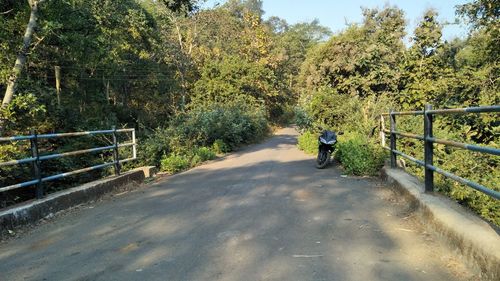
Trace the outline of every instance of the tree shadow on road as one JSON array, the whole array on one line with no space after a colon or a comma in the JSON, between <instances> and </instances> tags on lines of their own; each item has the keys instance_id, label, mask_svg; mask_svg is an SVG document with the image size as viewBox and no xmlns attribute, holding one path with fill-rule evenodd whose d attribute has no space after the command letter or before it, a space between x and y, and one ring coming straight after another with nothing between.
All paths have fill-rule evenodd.
<instances>
[{"instance_id":1,"label":"tree shadow on road","mask_svg":"<svg viewBox=\"0 0 500 281\"><path fill-rule=\"evenodd\" d=\"M388 210L375 190L377 179L344 178L335 166L322 170L315 169L313 158L302 155L293 160L244 161L254 153L261 153L270 143L239 152L228 159L229 163L215 162L171 177L146 189L139 190L64 218L6 246L0 254L0 271L13 280L243 280L427 280L429 276L416 270L415 265L423 265L425 261L409 264L405 261L394 260L405 247L397 239L385 220ZM295 144L295 137L284 135L270 145L286 151ZM446 270L435 267L431 276L446 280L453 280Z\"/></svg>"}]
</instances>

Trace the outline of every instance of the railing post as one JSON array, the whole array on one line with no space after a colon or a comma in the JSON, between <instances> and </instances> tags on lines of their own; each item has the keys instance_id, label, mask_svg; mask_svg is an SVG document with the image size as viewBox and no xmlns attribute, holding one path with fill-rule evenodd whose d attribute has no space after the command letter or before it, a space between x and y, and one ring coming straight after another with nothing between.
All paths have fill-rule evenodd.
<instances>
[{"instance_id":1,"label":"railing post","mask_svg":"<svg viewBox=\"0 0 500 281\"><path fill-rule=\"evenodd\" d=\"M30 139L31 150L31 154L32 158L35 158L35 162L34 160L32 166L33 178L39 181L38 182L35 186L36 188L36 198L39 199L43 198L43 194L44 192L41 180L42 176L41 169L41 161L39 160L38 139L36 130L32 129L30 133L35 137Z\"/></svg>"},{"instance_id":2,"label":"railing post","mask_svg":"<svg viewBox=\"0 0 500 281\"><path fill-rule=\"evenodd\" d=\"M396 151L397 148L396 143L396 133L395 135L396 129L396 116L392 113L394 112L391 108L390 113L390 138L391 158L391 167L396 169L397 165L397 154L393 151Z\"/></svg>"},{"instance_id":3,"label":"railing post","mask_svg":"<svg viewBox=\"0 0 500 281\"><path fill-rule=\"evenodd\" d=\"M116 127L114 126L112 127L113 133L112 132L113 142L113 146L114 146L113 150L114 168L115 175L120 175L120 167L119 158L118 147L118 143L116 133Z\"/></svg>"},{"instance_id":4,"label":"railing post","mask_svg":"<svg viewBox=\"0 0 500 281\"><path fill-rule=\"evenodd\" d=\"M133 157L131 158L136 159L137 157L137 151L136 136L135 127L132 131L132 141L133 145L132 147Z\"/></svg>"},{"instance_id":5,"label":"railing post","mask_svg":"<svg viewBox=\"0 0 500 281\"><path fill-rule=\"evenodd\" d=\"M424 151L425 173L425 192L434 192L434 171L428 166L433 166L433 142L429 139L433 137L433 115L426 112L432 109L432 105L426 103L424 110Z\"/></svg>"},{"instance_id":6,"label":"railing post","mask_svg":"<svg viewBox=\"0 0 500 281\"><path fill-rule=\"evenodd\" d=\"M386 146L385 141L385 127L384 116L382 115L380 115L380 135L382 148Z\"/></svg>"}]
</instances>

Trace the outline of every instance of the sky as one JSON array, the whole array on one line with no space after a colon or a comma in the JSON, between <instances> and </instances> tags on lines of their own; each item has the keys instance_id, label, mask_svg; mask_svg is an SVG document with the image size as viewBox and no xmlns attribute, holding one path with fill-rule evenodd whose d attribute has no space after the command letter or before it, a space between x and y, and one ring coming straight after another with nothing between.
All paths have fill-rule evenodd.
<instances>
[{"instance_id":1,"label":"sky","mask_svg":"<svg viewBox=\"0 0 500 281\"><path fill-rule=\"evenodd\" d=\"M436 0L432 1L424 0L320 0L263 0L264 18L266 19L272 16L277 16L284 19L290 24L301 22L309 22L317 18L321 24L328 27L334 32L338 32L346 27L346 23L356 23L361 22L362 18L361 7L366 7L371 8L378 7L382 7L386 4L395 5L404 10L407 22L407 33L412 34L415 27L421 18L425 10L429 8L433 8L437 10L439 14L439 20L443 23L455 23L455 6L466 3L472 0ZM443 29L443 40L449 40L458 37L465 37L467 33L467 27L462 24L446 24ZM209 7L215 3L224 3L224 0L210 0L204 5Z\"/></svg>"}]
</instances>

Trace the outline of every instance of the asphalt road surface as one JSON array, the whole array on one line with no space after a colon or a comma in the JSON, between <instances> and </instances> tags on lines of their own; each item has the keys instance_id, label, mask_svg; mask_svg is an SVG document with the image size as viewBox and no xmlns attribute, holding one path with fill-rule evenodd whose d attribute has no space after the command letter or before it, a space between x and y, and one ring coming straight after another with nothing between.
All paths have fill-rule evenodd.
<instances>
[{"instance_id":1,"label":"asphalt road surface","mask_svg":"<svg viewBox=\"0 0 500 281\"><path fill-rule=\"evenodd\" d=\"M475 278L448 249L443 247L419 225L404 203L376 178L344 177L338 164L334 164L323 170L314 169L314 156L307 156L296 148L297 131L287 127L265 142L175 176L165 177L155 183L146 185L135 191L115 196L61 215L33 229L17 238L0 244L0 280L253 280L451 280L469 280Z\"/></svg>"}]
</instances>

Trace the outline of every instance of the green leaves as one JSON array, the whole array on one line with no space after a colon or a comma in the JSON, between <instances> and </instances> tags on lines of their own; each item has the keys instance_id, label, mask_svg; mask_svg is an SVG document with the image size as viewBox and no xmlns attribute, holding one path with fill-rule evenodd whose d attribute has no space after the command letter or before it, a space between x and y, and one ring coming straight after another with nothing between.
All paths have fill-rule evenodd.
<instances>
[{"instance_id":1,"label":"green leaves","mask_svg":"<svg viewBox=\"0 0 500 281\"><path fill-rule=\"evenodd\" d=\"M365 136L358 133L352 133L348 132L339 137L339 142L337 143L335 156L341 162L347 173L355 175L371 175L373 176L378 175L380 170L383 166L386 154L378 144L371 141Z\"/></svg>"},{"instance_id":2,"label":"green leaves","mask_svg":"<svg viewBox=\"0 0 500 281\"><path fill-rule=\"evenodd\" d=\"M397 91L399 80L398 64L402 56L403 46L402 37L404 33L404 20L402 11L396 8L389 7L383 10L364 10L365 19L362 25L351 25L344 31L333 37L326 43L321 45L317 48L311 50L302 68L300 79L304 91L311 91L324 86L332 87L340 94L364 97L372 95L380 95L384 93Z\"/></svg>"},{"instance_id":3,"label":"green leaves","mask_svg":"<svg viewBox=\"0 0 500 281\"><path fill-rule=\"evenodd\" d=\"M310 131L306 131L298 137L298 148L308 154L312 154L314 155L318 153L318 134Z\"/></svg>"}]
</instances>

